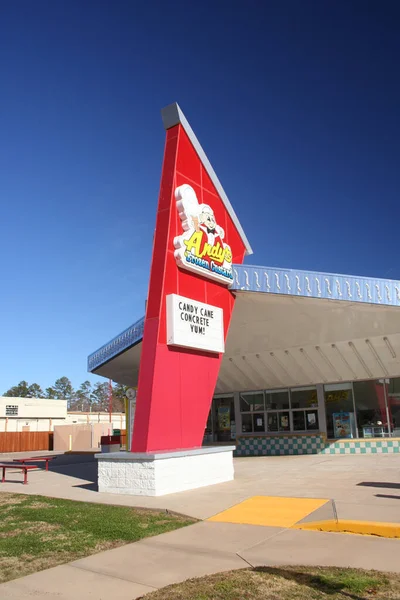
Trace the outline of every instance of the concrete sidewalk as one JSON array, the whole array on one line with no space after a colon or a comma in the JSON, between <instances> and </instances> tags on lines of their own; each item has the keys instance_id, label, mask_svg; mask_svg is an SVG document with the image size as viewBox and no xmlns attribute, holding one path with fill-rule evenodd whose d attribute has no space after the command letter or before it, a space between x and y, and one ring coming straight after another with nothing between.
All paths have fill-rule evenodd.
<instances>
[{"instance_id":1,"label":"concrete sidewalk","mask_svg":"<svg viewBox=\"0 0 400 600\"><path fill-rule=\"evenodd\" d=\"M111 550L0 585L0 595L2 599L22 600L41 597L51 600L105 600L111 597L115 600L132 600L161 587L193 577L252 566L309 565L352 567L400 572L400 541L363 536L310 532L248 525L202 522L186 528Z\"/></svg>"},{"instance_id":2,"label":"concrete sidewalk","mask_svg":"<svg viewBox=\"0 0 400 600\"><path fill-rule=\"evenodd\" d=\"M21 474L8 474L13 481L0 485L0 491L41 495L82 501L170 510L200 519L207 519L253 496L275 496L334 499L339 519L400 522L400 455L316 455L238 458L234 459L235 481L161 497L142 497L97 493L97 463L92 456L79 456L69 455L61 456L51 463L48 474L42 469L29 472L29 485L23 487ZM0 460L10 460L11 456L0 455Z\"/></svg>"},{"instance_id":3,"label":"concrete sidewalk","mask_svg":"<svg viewBox=\"0 0 400 600\"><path fill-rule=\"evenodd\" d=\"M400 572L400 540L353 535L296 530L287 528L217 522L200 522L190 527L128 545L0 585L0 599L48 598L56 600L105 599L111 596L117 600L131 600L160 587L190 578L227 570L263 565L277 566L293 564L356 567ZM97 463L89 456L61 456L51 463L48 474L42 468L29 473L29 486L20 485L20 474L10 474L14 482L1 484L0 491L34 494L91 502L164 509L181 513L200 519L207 519L253 496L280 496L334 500L339 518L378 521L400 522L400 455L354 455L328 456L308 455L304 456L245 458L235 459L235 481L191 491L155 498L102 494L97 492ZM318 509L325 518L330 518L330 504Z\"/></svg>"}]
</instances>

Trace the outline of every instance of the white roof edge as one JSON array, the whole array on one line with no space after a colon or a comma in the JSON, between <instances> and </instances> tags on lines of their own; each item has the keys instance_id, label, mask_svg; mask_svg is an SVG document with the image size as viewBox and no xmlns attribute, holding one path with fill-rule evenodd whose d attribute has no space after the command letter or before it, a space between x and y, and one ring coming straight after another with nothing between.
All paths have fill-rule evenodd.
<instances>
[{"instance_id":1,"label":"white roof edge","mask_svg":"<svg viewBox=\"0 0 400 600\"><path fill-rule=\"evenodd\" d=\"M219 180L201 145L182 111L177 103L172 103L161 110L164 127L167 130L179 124L181 124L193 145L207 172L222 200L245 246L246 251L246 255L251 255L253 252L251 247L245 234L238 218Z\"/></svg>"}]
</instances>

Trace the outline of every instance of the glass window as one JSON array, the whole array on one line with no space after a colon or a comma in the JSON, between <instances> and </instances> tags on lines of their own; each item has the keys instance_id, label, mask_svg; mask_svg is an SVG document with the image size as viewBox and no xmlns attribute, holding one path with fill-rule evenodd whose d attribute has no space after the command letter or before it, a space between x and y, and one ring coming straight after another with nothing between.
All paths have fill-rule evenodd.
<instances>
[{"instance_id":1,"label":"glass window","mask_svg":"<svg viewBox=\"0 0 400 600\"><path fill-rule=\"evenodd\" d=\"M387 392L388 408L391 425L392 433L393 437L400 437L400 378L391 379L387 385Z\"/></svg>"},{"instance_id":2,"label":"glass window","mask_svg":"<svg viewBox=\"0 0 400 600\"><path fill-rule=\"evenodd\" d=\"M242 432L245 433L252 433L253 427L252 415L250 414L246 414L242 415Z\"/></svg>"},{"instance_id":3,"label":"glass window","mask_svg":"<svg viewBox=\"0 0 400 600\"><path fill-rule=\"evenodd\" d=\"M217 441L227 442L236 437L235 421L234 402L233 397L216 397L213 402L215 413L215 420Z\"/></svg>"},{"instance_id":4,"label":"glass window","mask_svg":"<svg viewBox=\"0 0 400 600\"><path fill-rule=\"evenodd\" d=\"M327 434L328 438L333 439L341 437L338 432L340 428L339 421L342 421L341 414L346 413L352 415L350 418L354 424L353 388L351 383L344 383L340 384L324 385L325 404L327 427ZM356 432L353 425L353 437L356 437Z\"/></svg>"},{"instance_id":5,"label":"glass window","mask_svg":"<svg viewBox=\"0 0 400 600\"><path fill-rule=\"evenodd\" d=\"M265 418L264 413L254 413L253 416L253 431L256 432L265 432Z\"/></svg>"},{"instance_id":6,"label":"glass window","mask_svg":"<svg viewBox=\"0 0 400 600\"><path fill-rule=\"evenodd\" d=\"M318 410L296 410L292 412L293 416L293 431L314 431L319 429Z\"/></svg>"},{"instance_id":7,"label":"glass window","mask_svg":"<svg viewBox=\"0 0 400 600\"><path fill-rule=\"evenodd\" d=\"M293 418L293 430L296 431L304 431L306 430L305 421L305 415L304 411L296 411L298 410L292 412Z\"/></svg>"},{"instance_id":8,"label":"glass window","mask_svg":"<svg viewBox=\"0 0 400 600\"><path fill-rule=\"evenodd\" d=\"M285 412L271 412L267 413L267 431L269 432L290 431L290 416L289 411Z\"/></svg>"},{"instance_id":9,"label":"glass window","mask_svg":"<svg viewBox=\"0 0 400 600\"><path fill-rule=\"evenodd\" d=\"M260 391L261 392L243 393L240 394L240 408L241 412L264 411L264 392Z\"/></svg>"},{"instance_id":10,"label":"glass window","mask_svg":"<svg viewBox=\"0 0 400 600\"><path fill-rule=\"evenodd\" d=\"M273 433L296 431L314 431L319 429L317 392L315 386L293 389L273 390L240 393L240 408L242 415L242 433L248 433L266 432Z\"/></svg>"},{"instance_id":11,"label":"glass window","mask_svg":"<svg viewBox=\"0 0 400 600\"><path fill-rule=\"evenodd\" d=\"M389 434L384 385L388 385L382 380L376 381L353 382L359 435L363 437L383 437Z\"/></svg>"},{"instance_id":12,"label":"glass window","mask_svg":"<svg viewBox=\"0 0 400 600\"><path fill-rule=\"evenodd\" d=\"M267 431L270 432L277 432L279 431L278 424L278 414L277 412L275 413L267 413Z\"/></svg>"},{"instance_id":13,"label":"glass window","mask_svg":"<svg viewBox=\"0 0 400 600\"><path fill-rule=\"evenodd\" d=\"M291 390L291 405L292 409L309 408L318 407L317 391L315 387L308 387L306 388L300 388Z\"/></svg>"},{"instance_id":14,"label":"glass window","mask_svg":"<svg viewBox=\"0 0 400 600\"><path fill-rule=\"evenodd\" d=\"M279 418L279 431L290 431L290 417L289 412L280 412L279 414L278 412Z\"/></svg>"},{"instance_id":15,"label":"glass window","mask_svg":"<svg viewBox=\"0 0 400 600\"><path fill-rule=\"evenodd\" d=\"M310 411L305 411L306 420L306 424L307 430L318 430L319 428L318 414L317 410L312 410Z\"/></svg>"},{"instance_id":16,"label":"glass window","mask_svg":"<svg viewBox=\"0 0 400 600\"><path fill-rule=\"evenodd\" d=\"M281 390L277 391L265 391L265 400L266 410L284 410L290 408L289 398L289 394L288 390Z\"/></svg>"}]
</instances>

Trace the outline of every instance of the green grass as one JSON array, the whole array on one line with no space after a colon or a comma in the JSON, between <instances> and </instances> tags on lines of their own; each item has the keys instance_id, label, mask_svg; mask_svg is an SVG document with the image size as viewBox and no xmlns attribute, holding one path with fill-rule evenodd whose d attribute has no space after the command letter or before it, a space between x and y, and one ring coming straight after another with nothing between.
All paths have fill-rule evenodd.
<instances>
[{"instance_id":1,"label":"green grass","mask_svg":"<svg viewBox=\"0 0 400 600\"><path fill-rule=\"evenodd\" d=\"M145 596L145 600L369 600L373 598L377 600L400 600L400 576L396 574L385 574L373 571L367 571L348 569L309 567L301 567L273 568L263 567L222 573L188 581L167 587Z\"/></svg>"},{"instance_id":2,"label":"green grass","mask_svg":"<svg viewBox=\"0 0 400 600\"><path fill-rule=\"evenodd\" d=\"M363 594L370 590L376 590L389 583L389 579L383 575L371 574L366 572L351 570L340 570L336 569L331 572L329 571L313 576L310 582L312 585L328 592L339 592L344 590L354 594Z\"/></svg>"},{"instance_id":3,"label":"green grass","mask_svg":"<svg viewBox=\"0 0 400 600\"><path fill-rule=\"evenodd\" d=\"M4 493L0 493L0 583L104 550L170 531L194 523L189 518L172 515L167 513L136 509L126 507L87 503L36 496Z\"/></svg>"}]
</instances>

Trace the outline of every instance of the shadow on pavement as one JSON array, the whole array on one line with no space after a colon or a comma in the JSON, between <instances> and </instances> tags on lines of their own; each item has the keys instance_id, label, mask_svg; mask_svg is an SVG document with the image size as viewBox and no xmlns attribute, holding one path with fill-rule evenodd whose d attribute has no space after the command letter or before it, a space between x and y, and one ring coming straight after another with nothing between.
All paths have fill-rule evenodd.
<instances>
[{"instance_id":1,"label":"shadow on pavement","mask_svg":"<svg viewBox=\"0 0 400 600\"><path fill-rule=\"evenodd\" d=\"M376 494L375 497L379 498L396 499L400 500L400 496L394 495L380 494Z\"/></svg>"},{"instance_id":2,"label":"shadow on pavement","mask_svg":"<svg viewBox=\"0 0 400 600\"><path fill-rule=\"evenodd\" d=\"M60 456L55 460L50 463L50 471L66 476L84 480L90 485L96 484L96 490L97 488L97 481L98 463L92 454L84 455L69 455L65 454ZM84 487L83 485L75 487Z\"/></svg>"},{"instance_id":3,"label":"shadow on pavement","mask_svg":"<svg viewBox=\"0 0 400 600\"><path fill-rule=\"evenodd\" d=\"M361 482L357 484L358 486L369 487L381 488L394 489L400 489L400 483L380 482Z\"/></svg>"},{"instance_id":4,"label":"shadow on pavement","mask_svg":"<svg viewBox=\"0 0 400 600\"><path fill-rule=\"evenodd\" d=\"M79 488L84 489L89 491L93 491L97 492L98 490L98 484L95 482L91 483L83 484L72 486L75 488Z\"/></svg>"}]
</instances>

